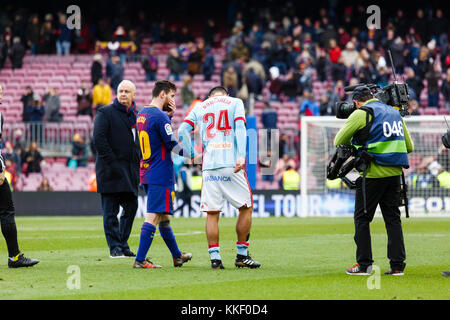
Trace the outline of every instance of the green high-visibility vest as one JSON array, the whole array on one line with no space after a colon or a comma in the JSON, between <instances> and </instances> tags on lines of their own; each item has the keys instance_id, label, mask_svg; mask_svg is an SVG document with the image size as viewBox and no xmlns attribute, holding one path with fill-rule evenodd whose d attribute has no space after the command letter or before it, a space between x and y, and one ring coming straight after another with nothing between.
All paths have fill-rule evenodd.
<instances>
[{"instance_id":1,"label":"green high-visibility vest","mask_svg":"<svg viewBox=\"0 0 450 320\"><path fill-rule=\"evenodd\" d=\"M450 172L446 171L442 172L437 176L437 178L439 182L440 187L442 187L448 189L450 188Z\"/></svg>"},{"instance_id":2,"label":"green high-visibility vest","mask_svg":"<svg viewBox=\"0 0 450 320\"><path fill-rule=\"evenodd\" d=\"M282 176L283 180L283 186L284 190L299 190L300 176L298 172L292 169L284 172Z\"/></svg>"},{"instance_id":3,"label":"green high-visibility vest","mask_svg":"<svg viewBox=\"0 0 450 320\"><path fill-rule=\"evenodd\" d=\"M202 186L202 176L192 176L191 179L191 189L194 190L201 190Z\"/></svg>"},{"instance_id":4,"label":"green high-visibility vest","mask_svg":"<svg viewBox=\"0 0 450 320\"><path fill-rule=\"evenodd\" d=\"M341 184L342 180L339 178L332 180L327 179L326 184L327 188L330 189L337 189L341 188Z\"/></svg>"}]
</instances>

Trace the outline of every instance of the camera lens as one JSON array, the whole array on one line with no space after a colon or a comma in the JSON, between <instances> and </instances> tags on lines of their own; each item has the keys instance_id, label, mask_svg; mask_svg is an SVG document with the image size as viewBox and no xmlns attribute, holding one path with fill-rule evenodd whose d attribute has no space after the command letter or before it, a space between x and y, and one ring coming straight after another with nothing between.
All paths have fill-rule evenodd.
<instances>
[{"instance_id":1,"label":"camera lens","mask_svg":"<svg viewBox=\"0 0 450 320\"><path fill-rule=\"evenodd\" d=\"M354 104L350 104L346 102L337 102L336 105L336 117L339 119L346 119L350 116L352 112L356 110L356 106L355 108Z\"/></svg>"}]
</instances>

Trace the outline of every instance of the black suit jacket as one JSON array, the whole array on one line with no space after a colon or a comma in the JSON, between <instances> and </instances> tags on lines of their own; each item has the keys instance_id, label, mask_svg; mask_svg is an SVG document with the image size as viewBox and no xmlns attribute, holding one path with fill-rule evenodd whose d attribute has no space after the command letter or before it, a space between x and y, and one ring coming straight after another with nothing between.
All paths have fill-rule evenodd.
<instances>
[{"instance_id":1,"label":"black suit jacket","mask_svg":"<svg viewBox=\"0 0 450 320\"><path fill-rule=\"evenodd\" d=\"M93 143L97 152L95 165L97 182L97 193L104 193L131 192L138 195L139 177L140 149L138 139L133 137L133 133L126 113L118 110L111 104L98 109L94 123Z\"/></svg>"}]
</instances>

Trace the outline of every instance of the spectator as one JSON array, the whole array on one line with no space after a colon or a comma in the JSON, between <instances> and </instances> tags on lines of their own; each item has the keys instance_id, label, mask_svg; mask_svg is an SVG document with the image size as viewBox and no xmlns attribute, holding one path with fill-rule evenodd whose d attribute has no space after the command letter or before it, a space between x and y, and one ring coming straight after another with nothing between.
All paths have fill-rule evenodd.
<instances>
[{"instance_id":1,"label":"spectator","mask_svg":"<svg viewBox=\"0 0 450 320\"><path fill-rule=\"evenodd\" d=\"M257 74L255 72L252 67L246 72L245 77L245 82L247 86L249 95L250 94L254 94L255 98L261 95L264 84L263 79Z\"/></svg>"},{"instance_id":2,"label":"spectator","mask_svg":"<svg viewBox=\"0 0 450 320\"><path fill-rule=\"evenodd\" d=\"M215 69L215 59L210 46L206 46L205 49L205 57L203 62L201 66L201 71L204 76L204 81L210 81Z\"/></svg>"},{"instance_id":3,"label":"spectator","mask_svg":"<svg viewBox=\"0 0 450 320\"><path fill-rule=\"evenodd\" d=\"M409 110L408 108L409 115L420 115L419 110L419 105L416 99L410 99L409 102Z\"/></svg>"},{"instance_id":4,"label":"spectator","mask_svg":"<svg viewBox=\"0 0 450 320\"><path fill-rule=\"evenodd\" d=\"M314 97L312 92L308 90L304 90L303 93L303 99L300 105L300 115L312 116L316 116L320 115L320 108L317 103L318 102L314 101Z\"/></svg>"},{"instance_id":5,"label":"spectator","mask_svg":"<svg viewBox=\"0 0 450 320\"><path fill-rule=\"evenodd\" d=\"M54 190L50 185L48 178L44 177L40 185L37 190L38 191L54 191Z\"/></svg>"},{"instance_id":6,"label":"spectator","mask_svg":"<svg viewBox=\"0 0 450 320\"><path fill-rule=\"evenodd\" d=\"M67 19L66 15L62 14L59 17L59 25L57 33L56 44L56 53L60 56L64 54L64 55L68 56L70 53L71 41L71 37L72 31L68 28L67 23Z\"/></svg>"},{"instance_id":7,"label":"spectator","mask_svg":"<svg viewBox=\"0 0 450 320\"><path fill-rule=\"evenodd\" d=\"M10 167L9 170L11 173L18 171L20 172L21 171L16 169L21 167L21 157L19 153L15 150L13 145L11 141L7 141L5 144L5 148L3 150L4 160L7 161L11 161Z\"/></svg>"},{"instance_id":8,"label":"spectator","mask_svg":"<svg viewBox=\"0 0 450 320\"><path fill-rule=\"evenodd\" d=\"M186 43L193 42L194 40L194 38L190 32L189 28L185 25L186 26L182 26L180 33L176 36L176 42L179 43Z\"/></svg>"},{"instance_id":9,"label":"spectator","mask_svg":"<svg viewBox=\"0 0 450 320\"><path fill-rule=\"evenodd\" d=\"M49 54L53 53L54 44L56 32L53 28L52 26L52 22L51 21L46 19L46 20L43 24L40 31L40 45L37 51L41 54Z\"/></svg>"},{"instance_id":10,"label":"spectator","mask_svg":"<svg viewBox=\"0 0 450 320\"><path fill-rule=\"evenodd\" d=\"M341 55L341 49L337 44L335 39L330 39L329 44L329 48L328 53L331 63L334 64L338 63L338 60Z\"/></svg>"},{"instance_id":11,"label":"spectator","mask_svg":"<svg viewBox=\"0 0 450 320\"><path fill-rule=\"evenodd\" d=\"M270 149L270 139L268 136L268 144L267 155L265 158L265 160L259 159L258 163L261 168L270 168L271 166L271 161L272 153ZM262 181L274 182L274 175L272 174L267 174L269 175L262 174Z\"/></svg>"},{"instance_id":12,"label":"spectator","mask_svg":"<svg viewBox=\"0 0 450 320\"><path fill-rule=\"evenodd\" d=\"M30 19L30 22L27 27L26 35L27 45L30 49L32 54L35 55L38 53L40 37L40 31L39 18L37 14L33 14Z\"/></svg>"},{"instance_id":13,"label":"spectator","mask_svg":"<svg viewBox=\"0 0 450 320\"><path fill-rule=\"evenodd\" d=\"M100 78L98 84L94 86L92 96L92 107L94 112L94 116L95 116L96 110L101 108L102 107L111 103L112 99L112 92L111 88L106 82L103 78Z\"/></svg>"},{"instance_id":14,"label":"spectator","mask_svg":"<svg viewBox=\"0 0 450 320\"><path fill-rule=\"evenodd\" d=\"M72 148L71 157L68 163L73 162L75 168L80 167L86 167L88 163L88 148L86 143L84 137L79 134L75 134L73 138L72 144Z\"/></svg>"},{"instance_id":15,"label":"spectator","mask_svg":"<svg viewBox=\"0 0 450 320\"><path fill-rule=\"evenodd\" d=\"M77 115L88 115L92 116L92 95L90 90L89 89L86 81L82 81L81 84L81 88L78 90L77 95Z\"/></svg>"},{"instance_id":16,"label":"spectator","mask_svg":"<svg viewBox=\"0 0 450 320\"><path fill-rule=\"evenodd\" d=\"M335 115L335 109L331 102L329 98L330 97L325 94L321 96L320 105L320 115L323 116L330 116Z\"/></svg>"},{"instance_id":17,"label":"spectator","mask_svg":"<svg viewBox=\"0 0 450 320\"><path fill-rule=\"evenodd\" d=\"M156 77L158 66L158 61L156 57L152 54L153 50L151 47L148 50L148 55L145 56L143 61L142 62L142 66L145 72L146 82L152 81L156 81Z\"/></svg>"},{"instance_id":18,"label":"spectator","mask_svg":"<svg viewBox=\"0 0 450 320\"><path fill-rule=\"evenodd\" d=\"M309 59L305 62L307 63L302 63L300 64L299 77L298 81L300 82L301 88L302 91L306 89L311 91L312 89L312 69L310 64L310 60Z\"/></svg>"},{"instance_id":19,"label":"spectator","mask_svg":"<svg viewBox=\"0 0 450 320\"><path fill-rule=\"evenodd\" d=\"M346 47L347 44L350 40L350 35L346 32L344 27L340 27L338 28L339 46L342 47Z\"/></svg>"},{"instance_id":20,"label":"spectator","mask_svg":"<svg viewBox=\"0 0 450 320\"><path fill-rule=\"evenodd\" d=\"M103 78L102 63L102 55L98 53L94 55L94 60L91 67L91 78L92 86L93 86L97 85L100 79Z\"/></svg>"},{"instance_id":21,"label":"spectator","mask_svg":"<svg viewBox=\"0 0 450 320\"><path fill-rule=\"evenodd\" d=\"M31 142L29 147L27 151L24 155L24 157L23 161L24 165L23 172L27 174L35 172L36 173L40 173L41 171L41 165L44 159L39 151L37 144L34 140L33 142Z\"/></svg>"},{"instance_id":22,"label":"spectator","mask_svg":"<svg viewBox=\"0 0 450 320\"><path fill-rule=\"evenodd\" d=\"M299 61L301 58L301 45L299 40L295 39L292 43L289 40L286 44L287 55L286 60L287 68L292 70L297 68Z\"/></svg>"},{"instance_id":23,"label":"spectator","mask_svg":"<svg viewBox=\"0 0 450 320\"><path fill-rule=\"evenodd\" d=\"M368 59L364 59L362 62L362 66L359 68L358 73L359 83L375 83L376 79L376 71L371 63L370 63Z\"/></svg>"},{"instance_id":24,"label":"spectator","mask_svg":"<svg viewBox=\"0 0 450 320\"><path fill-rule=\"evenodd\" d=\"M287 96L289 101L293 102L297 101L297 97L300 93L302 89L300 86L300 83L298 77L293 72L289 72L287 75L287 79L283 82L281 91Z\"/></svg>"},{"instance_id":25,"label":"spectator","mask_svg":"<svg viewBox=\"0 0 450 320\"><path fill-rule=\"evenodd\" d=\"M231 54L231 59L235 60L239 60L247 62L248 61L250 57L250 53L249 49L244 42L241 36L237 38L237 43L236 47L232 49Z\"/></svg>"},{"instance_id":26,"label":"spectator","mask_svg":"<svg viewBox=\"0 0 450 320\"><path fill-rule=\"evenodd\" d=\"M169 78L173 78L174 81L180 81L180 75L182 71L182 65L181 67L182 60L176 48L172 48L169 52L168 58L166 63L169 70Z\"/></svg>"},{"instance_id":27,"label":"spectator","mask_svg":"<svg viewBox=\"0 0 450 320\"><path fill-rule=\"evenodd\" d=\"M418 164L416 168L416 173L411 174L411 184L413 188L427 189L439 186L439 182L435 175L431 174L430 170L428 169L430 164L431 159L425 158Z\"/></svg>"},{"instance_id":28,"label":"spectator","mask_svg":"<svg viewBox=\"0 0 450 320\"><path fill-rule=\"evenodd\" d=\"M27 107L28 120L31 122L42 122L44 118L45 111L45 107L42 104L42 103L38 94L34 93L31 102Z\"/></svg>"},{"instance_id":29,"label":"spectator","mask_svg":"<svg viewBox=\"0 0 450 320\"><path fill-rule=\"evenodd\" d=\"M439 97L439 84L438 82L441 78L441 74L439 65L437 63L430 65L429 71L425 74L425 78L428 84L427 88L428 92L428 107L438 107Z\"/></svg>"},{"instance_id":30,"label":"spectator","mask_svg":"<svg viewBox=\"0 0 450 320\"><path fill-rule=\"evenodd\" d=\"M442 83L440 91L442 94L444 98L446 108L450 111L450 68L448 68L446 74L446 79L442 81Z\"/></svg>"},{"instance_id":31,"label":"spectator","mask_svg":"<svg viewBox=\"0 0 450 320\"><path fill-rule=\"evenodd\" d=\"M423 46L422 46L420 50L419 56L419 60L416 67L416 73L419 77L420 79L424 79L426 74L429 70L433 60L429 55L429 53L427 47Z\"/></svg>"},{"instance_id":32,"label":"spectator","mask_svg":"<svg viewBox=\"0 0 450 320\"><path fill-rule=\"evenodd\" d=\"M287 158L288 146L287 135L284 133L282 133L279 138L279 158L281 159L285 157L286 156Z\"/></svg>"},{"instance_id":33,"label":"spectator","mask_svg":"<svg viewBox=\"0 0 450 320\"><path fill-rule=\"evenodd\" d=\"M431 36L441 43L440 38L448 32L448 21L447 19L443 17L443 12L441 9L437 9L435 13L435 17L432 21L431 26Z\"/></svg>"},{"instance_id":34,"label":"spectator","mask_svg":"<svg viewBox=\"0 0 450 320\"><path fill-rule=\"evenodd\" d=\"M115 91L117 91L117 88L119 84L123 79L124 73L124 68L121 61L120 57L116 55L113 55L108 61L106 69L106 77L109 79L111 88Z\"/></svg>"},{"instance_id":35,"label":"spectator","mask_svg":"<svg viewBox=\"0 0 450 320\"><path fill-rule=\"evenodd\" d=\"M407 72L407 76L406 83L408 85L410 93L411 98L415 99L416 100L420 100L420 96L422 91L424 87L423 81L417 76L416 76L413 68L408 68Z\"/></svg>"},{"instance_id":36,"label":"spectator","mask_svg":"<svg viewBox=\"0 0 450 320\"><path fill-rule=\"evenodd\" d=\"M391 50L392 56L397 74L403 74L405 65L405 58L406 54L404 40L399 36L397 37L396 37L394 41L392 41L388 47ZM390 66L390 60L388 60L389 62L388 66Z\"/></svg>"},{"instance_id":37,"label":"spectator","mask_svg":"<svg viewBox=\"0 0 450 320\"><path fill-rule=\"evenodd\" d=\"M424 16L424 13L422 9L418 9L416 14L416 18L417 19L413 20L412 26L423 43L423 41L428 38L428 31L427 22Z\"/></svg>"},{"instance_id":38,"label":"spectator","mask_svg":"<svg viewBox=\"0 0 450 320\"><path fill-rule=\"evenodd\" d=\"M233 66L230 65L225 71L223 75L222 85L227 89L230 96L235 97L236 97L238 89L238 75L236 71Z\"/></svg>"},{"instance_id":39,"label":"spectator","mask_svg":"<svg viewBox=\"0 0 450 320\"><path fill-rule=\"evenodd\" d=\"M338 61L331 66L331 77L333 82L336 82L340 80L345 81L346 81L347 69L347 67L345 66L343 57L342 56L338 58Z\"/></svg>"},{"instance_id":40,"label":"spectator","mask_svg":"<svg viewBox=\"0 0 450 320\"><path fill-rule=\"evenodd\" d=\"M22 114L22 121L24 122L28 122L29 120L29 115L27 109L28 106L31 105L34 93L31 87L32 86L27 86L25 90L25 92L22 96L20 101L21 101L23 105Z\"/></svg>"},{"instance_id":41,"label":"spectator","mask_svg":"<svg viewBox=\"0 0 450 320\"><path fill-rule=\"evenodd\" d=\"M344 65L348 68L357 66L356 65L357 60L359 56L358 52L355 48L355 46L353 42L349 41L346 45L346 49L342 51L342 56Z\"/></svg>"},{"instance_id":42,"label":"spectator","mask_svg":"<svg viewBox=\"0 0 450 320\"><path fill-rule=\"evenodd\" d=\"M283 37L279 36L276 37L276 41L275 43L271 48L269 59L270 59L271 65L276 66L279 68L281 74L283 74L283 75L287 73L287 62L288 52L285 47L283 41Z\"/></svg>"},{"instance_id":43,"label":"spectator","mask_svg":"<svg viewBox=\"0 0 450 320\"><path fill-rule=\"evenodd\" d=\"M279 101L279 97L282 91L283 86L283 82L279 77L279 70L277 67L273 66L274 67L271 67L269 71L270 71L271 79L269 87L270 96L270 100L273 101Z\"/></svg>"},{"instance_id":44,"label":"spectator","mask_svg":"<svg viewBox=\"0 0 450 320\"><path fill-rule=\"evenodd\" d=\"M383 66L378 68L378 74L376 82L376 84L380 86L380 87L384 87L388 85L389 85L389 80L390 74L385 66Z\"/></svg>"},{"instance_id":45,"label":"spectator","mask_svg":"<svg viewBox=\"0 0 450 320\"><path fill-rule=\"evenodd\" d=\"M218 31L218 27L216 25L214 20L212 19L208 19L207 23L203 31L203 37L206 46L213 46L215 41L215 37L216 37Z\"/></svg>"},{"instance_id":46,"label":"spectator","mask_svg":"<svg viewBox=\"0 0 450 320\"><path fill-rule=\"evenodd\" d=\"M277 111L273 108L269 102L265 102L265 107L261 115L261 119L263 126L263 128L268 130L268 141L270 141L270 130L273 129L277 129Z\"/></svg>"},{"instance_id":47,"label":"spectator","mask_svg":"<svg viewBox=\"0 0 450 320\"><path fill-rule=\"evenodd\" d=\"M5 178L8 179L8 184L9 182L11 191L13 191L18 179L17 175L17 171L21 171L19 170L17 170L18 166L9 159L5 159Z\"/></svg>"},{"instance_id":48,"label":"spectator","mask_svg":"<svg viewBox=\"0 0 450 320\"><path fill-rule=\"evenodd\" d=\"M15 150L19 156L23 157L26 147L25 138L22 129L18 128L19 129L15 129L13 133L13 140L12 142Z\"/></svg>"},{"instance_id":49,"label":"spectator","mask_svg":"<svg viewBox=\"0 0 450 320\"><path fill-rule=\"evenodd\" d=\"M193 76L197 74L200 74L201 65L203 60L203 58L202 54L199 49L196 45L192 45L187 62L187 70L189 74L189 75Z\"/></svg>"},{"instance_id":50,"label":"spectator","mask_svg":"<svg viewBox=\"0 0 450 320\"><path fill-rule=\"evenodd\" d=\"M328 62L325 50L322 48L321 47L320 52L319 57L318 57L315 68L316 68L319 81L323 82L327 80L328 76L327 74Z\"/></svg>"},{"instance_id":51,"label":"spectator","mask_svg":"<svg viewBox=\"0 0 450 320\"><path fill-rule=\"evenodd\" d=\"M24 57L26 52L25 47L23 46L19 37L14 37L13 42L13 44L10 53L10 57L12 65L12 69L20 69L22 68L23 60Z\"/></svg>"},{"instance_id":52,"label":"spectator","mask_svg":"<svg viewBox=\"0 0 450 320\"><path fill-rule=\"evenodd\" d=\"M45 120L48 122L61 122L63 117L63 116L60 112L61 102L59 94L57 88L51 87L48 91L43 97L43 101L45 105Z\"/></svg>"},{"instance_id":53,"label":"spectator","mask_svg":"<svg viewBox=\"0 0 450 320\"><path fill-rule=\"evenodd\" d=\"M192 87L192 77L189 75L187 75L184 80L183 87L182 85L180 96L181 94L181 100L183 108L183 110L187 110L192 103L195 97L194 94Z\"/></svg>"}]
</instances>

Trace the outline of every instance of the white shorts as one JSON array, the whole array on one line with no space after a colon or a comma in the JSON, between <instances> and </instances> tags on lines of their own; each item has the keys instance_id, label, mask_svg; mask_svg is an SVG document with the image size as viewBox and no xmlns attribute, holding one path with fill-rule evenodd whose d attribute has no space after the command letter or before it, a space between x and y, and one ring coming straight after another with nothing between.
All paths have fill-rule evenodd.
<instances>
[{"instance_id":1,"label":"white shorts","mask_svg":"<svg viewBox=\"0 0 450 320\"><path fill-rule=\"evenodd\" d=\"M244 206L251 207L253 206L253 199L251 190L246 173L243 169L237 173L234 173L234 168L228 167L230 168L222 168L214 170L207 170L203 171L203 181L201 193L201 212L221 212L225 199L234 207L238 209Z\"/></svg>"}]
</instances>

